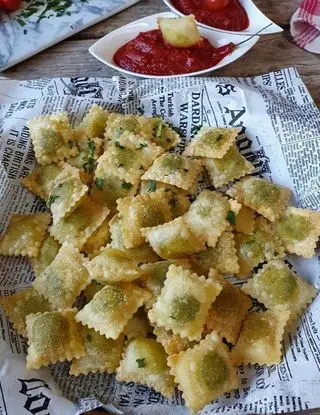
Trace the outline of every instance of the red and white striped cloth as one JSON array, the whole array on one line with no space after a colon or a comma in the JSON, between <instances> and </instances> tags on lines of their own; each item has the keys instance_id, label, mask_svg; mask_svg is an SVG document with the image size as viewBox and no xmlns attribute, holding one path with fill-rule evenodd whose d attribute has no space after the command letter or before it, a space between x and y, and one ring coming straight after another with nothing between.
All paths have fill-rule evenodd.
<instances>
[{"instance_id":1,"label":"red and white striped cloth","mask_svg":"<svg viewBox=\"0 0 320 415\"><path fill-rule=\"evenodd\" d=\"M310 52L320 54L320 0L304 0L300 5L299 9L293 15L290 23L291 27L291 34L295 43L302 48L307 50Z\"/></svg>"}]
</instances>

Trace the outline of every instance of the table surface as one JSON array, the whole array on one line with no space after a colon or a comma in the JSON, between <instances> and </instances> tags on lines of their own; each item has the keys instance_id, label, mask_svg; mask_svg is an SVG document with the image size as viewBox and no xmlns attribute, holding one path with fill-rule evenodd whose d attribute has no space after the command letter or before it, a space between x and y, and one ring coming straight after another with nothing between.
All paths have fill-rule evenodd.
<instances>
[{"instance_id":1,"label":"table surface","mask_svg":"<svg viewBox=\"0 0 320 415\"><path fill-rule=\"evenodd\" d=\"M43 77L68 76L77 76L87 74L91 76L110 77L118 72L108 68L89 54L88 49L96 40L115 29L144 16L168 10L162 0L141 0L139 3L112 17L92 27L85 30L23 62L5 71L2 75L15 79L29 79ZM300 0L255 0L256 5L270 18L284 29L282 33L264 36L260 40L247 54L231 65L211 73L212 76L245 76L256 75L294 65L298 70L316 102L320 104L320 91L318 87L320 83L320 56L306 52L295 45L290 38L289 25L290 18L298 6Z\"/></svg>"},{"instance_id":2,"label":"table surface","mask_svg":"<svg viewBox=\"0 0 320 415\"><path fill-rule=\"evenodd\" d=\"M132 21L148 15L168 10L162 0L141 0L139 3L112 17L92 27L85 30L23 62L5 71L3 75L12 79L30 79L61 76L76 76L87 75L99 77L111 77L118 72L105 66L89 54L88 49L95 41L110 32ZM256 5L271 19L285 30L280 34L263 36L260 40L246 55L231 65L211 73L212 76L245 76L258 75L285 67L295 66L299 72L316 102L320 105L320 55L315 55L302 50L293 43L290 36L289 27L290 18L298 6L300 0L255 0ZM303 414L320 415L320 410L304 411Z\"/></svg>"}]
</instances>

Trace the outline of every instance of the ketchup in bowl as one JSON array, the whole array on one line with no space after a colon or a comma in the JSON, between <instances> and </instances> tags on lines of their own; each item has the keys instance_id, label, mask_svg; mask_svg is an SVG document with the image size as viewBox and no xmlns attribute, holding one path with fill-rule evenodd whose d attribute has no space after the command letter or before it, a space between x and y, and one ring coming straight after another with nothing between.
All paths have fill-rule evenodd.
<instances>
[{"instance_id":1,"label":"ketchup in bowl","mask_svg":"<svg viewBox=\"0 0 320 415\"><path fill-rule=\"evenodd\" d=\"M210 68L218 64L222 59L233 51L234 45L230 43L218 48L213 47L207 39L203 38L195 45L190 47L174 47L165 41L160 30L156 29L149 31L140 33L137 37L127 43L118 49L113 57L113 61L120 67L129 71L143 74L163 76L164 75L175 75L195 72Z\"/></svg>"},{"instance_id":2,"label":"ketchup in bowl","mask_svg":"<svg viewBox=\"0 0 320 415\"><path fill-rule=\"evenodd\" d=\"M172 0L172 3L176 9L186 15L193 14L198 22L205 24L209 26L224 30L235 31L242 31L248 28L249 24L249 21L247 13L238 0Z\"/></svg>"}]
</instances>

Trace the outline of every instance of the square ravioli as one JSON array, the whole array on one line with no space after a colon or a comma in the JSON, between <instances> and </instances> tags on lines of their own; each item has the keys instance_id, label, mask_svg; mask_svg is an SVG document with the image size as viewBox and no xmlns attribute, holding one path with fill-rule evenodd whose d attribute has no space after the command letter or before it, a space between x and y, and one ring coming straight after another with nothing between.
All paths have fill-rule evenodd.
<instances>
[{"instance_id":1,"label":"square ravioli","mask_svg":"<svg viewBox=\"0 0 320 415\"><path fill-rule=\"evenodd\" d=\"M118 140L110 144L104 153L98 160L98 164L103 166L108 171L117 175L120 179L132 184L137 184L140 178L144 172L163 151L161 147L157 146L141 136L135 135L133 133L125 132L120 136Z\"/></svg>"},{"instance_id":2,"label":"square ravioli","mask_svg":"<svg viewBox=\"0 0 320 415\"><path fill-rule=\"evenodd\" d=\"M62 172L62 165L58 164L47 164L49 165L41 166L39 165L26 176L21 179L21 184L25 187L30 191L42 199L47 200L50 192L55 182L56 177Z\"/></svg>"},{"instance_id":3,"label":"square ravioli","mask_svg":"<svg viewBox=\"0 0 320 415\"><path fill-rule=\"evenodd\" d=\"M37 257L32 257L31 262L33 270L36 276L40 275L49 264L53 261L57 254L60 248L60 244L52 237L48 234L47 234L40 249L39 253Z\"/></svg>"},{"instance_id":4,"label":"square ravioli","mask_svg":"<svg viewBox=\"0 0 320 415\"><path fill-rule=\"evenodd\" d=\"M211 184L216 188L218 188L226 184L242 177L253 172L254 166L242 156L236 146L232 145L227 152L222 158L206 158L204 162L207 171L210 179Z\"/></svg>"},{"instance_id":5,"label":"square ravioli","mask_svg":"<svg viewBox=\"0 0 320 415\"><path fill-rule=\"evenodd\" d=\"M119 336L117 340L108 339L94 330L87 327L82 326L82 335L85 351L85 355L78 359L73 359L70 367L69 374L77 376L81 374L87 375L90 373L104 372L111 373L115 373L116 369L119 365L122 354L124 340L124 336Z\"/></svg>"},{"instance_id":6,"label":"square ravioli","mask_svg":"<svg viewBox=\"0 0 320 415\"><path fill-rule=\"evenodd\" d=\"M188 158L175 153L165 153L156 159L150 168L146 171L142 177L142 180L152 180L174 185L185 190L188 190L194 186L200 174L202 167L200 161Z\"/></svg>"},{"instance_id":7,"label":"square ravioli","mask_svg":"<svg viewBox=\"0 0 320 415\"><path fill-rule=\"evenodd\" d=\"M182 189L175 186L153 180L142 180L140 184L140 194L148 194L156 191L163 190L167 194L168 202L171 208L172 218L176 218L182 215L187 212L190 206L190 201L188 197L188 192Z\"/></svg>"},{"instance_id":8,"label":"square ravioli","mask_svg":"<svg viewBox=\"0 0 320 415\"><path fill-rule=\"evenodd\" d=\"M94 329L108 338L117 339L123 331L126 325L136 311L151 298L151 293L129 282L122 282L117 285L106 285L94 295L93 299L80 310L76 316L76 320L89 327Z\"/></svg>"},{"instance_id":9,"label":"square ravioli","mask_svg":"<svg viewBox=\"0 0 320 415\"><path fill-rule=\"evenodd\" d=\"M77 155L78 151L77 146L72 146L68 143L73 141L73 136L74 134L69 122L67 112L63 112L61 113L55 113L51 115L46 115L36 118L31 119L27 123L30 133L31 140L33 145L37 161L40 165L44 165L52 163L56 163L70 157Z\"/></svg>"},{"instance_id":10,"label":"square ravioli","mask_svg":"<svg viewBox=\"0 0 320 415\"><path fill-rule=\"evenodd\" d=\"M200 340L203 329L209 308L222 289L222 286L216 281L210 278L200 277L188 270L174 265L170 265L163 288L152 308L148 311L148 316L151 323L168 330L172 330L173 334L178 334L182 337L186 337L190 340Z\"/></svg>"},{"instance_id":11,"label":"square ravioli","mask_svg":"<svg viewBox=\"0 0 320 415\"><path fill-rule=\"evenodd\" d=\"M208 404L223 394L237 388L239 383L236 373L236 369L231 364L227 346L222 343L217 333L212 333L195 346L177 354L168 357L168 363L171 369L170 372L174 377L176 383L181 391L187 407L189 408L192 414L195 414Z\"/></svg>"},{"instance_id":12,"label":"square ravioli","mask_svg":"<svg viewBox=\"0 0 320 415\"><path fill-rule=\"evenodd\" d=\"M83 131L88 138L103 137L107 122L109 114L104 108L96 104L93 104L77 128Z\"/></svg>"},{"instance_id":13,"label":"square ravioli","mask_svg":"<svg viewBox=\"0 0 320 415\"><path fill-rule=\"evenodd\" d=\"M150 134L148 135L144 134L139 121L139 117L134 114L127 114L111 113L109 115L104 134L104 140L105 148L107 148L113 143L117 141L124 133L128 134L129 133L140 136L150 141Z\"/></svg>"},{"instance_id":14,"label":"square ravioli","mask_svg":"<svg viewBox=\"0 0 320 415\"><path fill-rule=\"evenodd\" d=\"M209 248L196 254L193 254L190 259L195 272L199 273L202 275L208 275L210 268L214 268L218 271L224 274L233 274L239 272L239 265L235 247L234 237L233 233L229 231L225 231L220 237L215 247L213 248Z\"/></svg>"},{"instance_id":15,"label":"square ravioli","mask_svg":"<svg viewBox=\"0 0 320 415\"><path fill-rule=\"evenodd\" d=\"M280 237L285 247L286 251L293 254L300 255L306 258L311 258L315 253L316 245L320 235L320 212L314 211L307 209L301 209L293 207L288 207L283 216L275 224L276 232Z\"/></svg>"},{"instance_id":16,"label":"square ravioli","mask_svg":"<svg viewBox=\"0 0 320 415\"><path fill-rule=\"evenodd\" d=\"M102 205L89 196L86 196L79 205L76 210L74 210L70 216L61 219L55 224L51 225L49 231L52 236L61 243L67 242L80 250L96 229L102 224L109 214L109 210L106 205Z\"/></svg>"},{"instance_id":17,"label":"square ravioli","mask_svg":"<svg viewBox=\"0 0 320 415\"><path fill-rule=\"evenodd\" d=\"M240 331L242 322L252 302L249 296L245 294L238 288L217 274L216 270L211 270L209 274L212 278L217 280L222 286L222 290L210 307L206 322L205 331L207 332L216 331L223 338L225 338L228 343L236 344Z\"/></svg>"},{"instance_id":18,"label":"square ravioli","mask_svg":"<svg viewBox=\"0 0 320 415\"><path fill-rule=\"evenodd\" d=\"M71 214L82 201L89 189L86 185L82 183L80 176L80 170L65 163L61 165L62 171L56 178L49 194L47 201L47 206L51 211L54 225L62 218Z\"/></svg>"},{"instance_id":19,"label":"square ravioli","mask_svg":"<svg viewBox=\"0 0 320 415\"><path fill-rule=\"evenodd\" d=\"M145 288L149 290L153 295L151 299L146 306L150 308L160 294L164 284L169 267L169 266L173 264L177 266L180 266L186 269L190 269L192 267L187 259L160 261L141 265L140 270L139 280L141 281L141 285Z\"/></svg>"},{"instance_id":20,"label":"square ravioli","mask_svg":"<svg viewBox=\"0 0 320 415\"><path fill-rule=\"evenodd\" d=\"M27 336L26 325L26 316L33 313L49 311L51 309L50 305L46 299L38 294L37 291L30 287L17 292L16 293L6 297L0 297L0 306L4 309L5 313L8 317L13 326L19 335L25 337Z\"/></svg>"},{"instance_id":21,"label":"square ravioli","mask_svg":"<svg viewBox=\"0 0 320 415\"><path fill-rule=\"evenodd\" d=\"M274 230L273 225L264 218L260 217L256 219L256 225L255 230L252 235L247 235L239 233L235 233L235 241L238 259L239 259L239 277L248 277L254 268L260 264L271 259L283 257L285 254L282 242Z\"/></svg>"},{"instance_id":22,"label":"square ravioli","mask_svg":"<svg viewBox=\"0 0 320 415\"><path fill-rule=\"evenodd\" d=\"M289 316L289 312L285 311L274 313L270 311L264 312L254 312L248 313L243 323L239 338L236 345L231 352L231 357L233 364L238 365L243 364L257 364L262 365L266 364L268 366L280 364L281 360L281 343L285 327Z\"/></svg>"},{"instance_id":23,"label":"square ravioli","mask_svg":"<svg viewBox=\"0 0 320 415\"><path fill-rule=\"evenodd\" d=\"M242 206L236 202L225 197L215 191L205 190L202 191L191 205L188 212L183 216L186 222L193 233L199 237L205 238L206 243L210 247L215 247L219 237L230 226L230 220L229 215L235 216Z\"/></svg>"},{"instance_id":24,"label":"square ravioli","mask_svg":"<svg viewBox=\"0 0 320 415\"><path fill-rule=\"evenodd\" d=\"M85 355L85 351L81 334L81 325L75 321L76 309L67 309L62 311L55 311L33 314L29 314L26 319L28 343L27 364L27 369L38 369L43 366L47 366L54 363L65 361L70 361L75 358L79 358Z\"/></svg>"},{"instance_id":25,"label":"square ravioli","mask_svg":"<svg viewBox=\"0 0 320 415\"><path fill-rule=\"evenodd\" d=\"M34 213L36 214L12 215L7 229L0 240L0 255L21 256L35 257L39 255L40 248L45 237L47 229L51 220L49 213Z\"/></svg>"},{"instance_id":26,"label":"square ravioli","mask_svg":"<svg viewBox=\"0 0 320 415\"><path fill-rule=\"evenodd\" d=\"M117 370L116 378L118 381L135 382L144 384L161 393L168 398L172 397L174 393L174 383L173 378L170 374L166 359L167 356L163 347L163 346L151 338L138 337L127 343L123 357Z\"/></svg>"},{"instance_id":27,"label":"square ravioli","mask_svg":"<svg viewBox=\"0 0 320 415\"><path fill-rule=\"evenodd\" d=\"M87 269L89 270L91 277L102 283L112 283L122 281L131 281L136 279L140 276L140 271L139 267L145 262L155 262L158 258L151 248L144 245L136 249L140 249L140 254L134 249L119 249L108 246L92 259L87 265Z\"/></svg>"},{"instance_id":28,"label":"square ravioli","mask_svg":"<svg viewBox=\"0 0 320 415\"><path fill-rule=\"evenodd\" d=\"M255 227L255 224L256 212L246 206L242 205L241 209L240 210L236 216L236 222L234 227L237 232L240 232L247 235L251 235L254 231Z\"/></svg>"},{"instance_id":29,"label":"square ravioli","mask_svg":"<svg viewBox=\"0 0 320 415\"><path fill-rule=\"evenodd\" d=\"M65 243L63 244L55 258L51 263L41 274L37 276L33 282L33 287L52 304L53 308L58 310L72 307L76 299L90 282L91 278L85 266L85 260L78 250L78 249Z\"/></svg>"},{"instance_id":30,"label":"square ravioli","mask_svg":"<svg viewBox=\"0 0 320 415\"><path fill-rule=\"evenodd\" d=\"M88 239L82 248L82 252L84 252L90 259L99 253L101 248L106 246L110 240L110 222L108 217L103 222L92 234Z\"/></svg>"},{"instance_id":31,"label":"square ravioli","mask_svg":"<svg viewBox=\"0 0 320 415\"><path fill-rule=\"evenodd\" d=\"M179 217L170 222L155 227L147 228L142 228L141 232L144 236L146 240L157 254L164 259L174 259L184 257L193 253L201 251L205 249L205 242L202 236L197 236L191 231L183 217Z\"/></svg>"},{"instance_id":32,"label":"square ravioli","mask_svg":"<svg viewBox=\"0 0 320 415\"><path fill-rule=\"evenodd\" d=\"M273 311L284 310L290 312L289 323L291 324L306 308L317 294L317 290L288 267L286 263L278 259L265 264L262 269L255 274L247 283L242 286L242 290L265 305L265 307Z\"/></svg>"},{"instance_id":33,"label":"square ravioli","mask_svg":"<svg viewBox=\"0 0 320 415\"><path fill-rule=\"evenodd\" d=\"M133 248L143 244L145 240L141 232L141 228L157 226L170 221L172 217L169 201L165 192L161 191L157 191L149 194L141 195L119 199L117 202L119 215L121 219L121 224L123 243L126 248Z\"/></svg>"},{"instance_id":34,"label":"square ravioli","mask_svg":"<svg viewBox=\"0 0 320 415\"><path fill-rule=\"evenodd\" d=\"M198 343L195 341L191 341L187 338L183 338L177 334L173 334L171 330L169 331L162 327L154 326L153 332L157 339L157 342L161 343L165 350L168 355L176 354L186 350L192 347Z\"/></svg>"},{"instance_id":35,"label":"square ravioli","mask_svg":"<svg viewBox=\"0 0 320 415\"><path fill-rule=\"evenodd\" d=\"M240 128L222 128L202 127L191 142L187 146L183 154L186 156L191 156L211 158L222 158L236 141L236 138L240 131Z\"/></svg>"},{"instance_id":36,"label":"square ravioli","mask_svg":"<svg viewBox=\"0 0 320 415\"><path fill-rule=\"evenodd\" d=\"M242 179L235 184L227 191L227 194L246 206L256 211L272 222L274 222L282 216L287 206L292 193L289 189L277 185L265 179L251 176L252 177L246 177Z\"/></svg>"}]
</instances>

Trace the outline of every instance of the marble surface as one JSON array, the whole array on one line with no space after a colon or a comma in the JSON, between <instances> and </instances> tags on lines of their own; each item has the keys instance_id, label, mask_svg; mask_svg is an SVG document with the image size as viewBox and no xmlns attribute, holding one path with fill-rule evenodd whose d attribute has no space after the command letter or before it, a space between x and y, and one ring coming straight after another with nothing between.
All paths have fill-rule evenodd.
<instances>
[{"instance_id":1,"label":"marble surface","mask_svg":"<svg viewBox=\"0 0 320 415\"><path fill-rule=\"evenodd\" d=\"M36 13L26 17L26 10L30 10L30 6L34 0L24 1L19 11L10 14L0 11L0 71L4 70L86 28L97 23L110 16L138 2L140 0L73 0L71 5L64 14L59 16L59 13L46 10L46 0L43 2L45 6L37 8Z\"/></svg>"}]
</instances>

